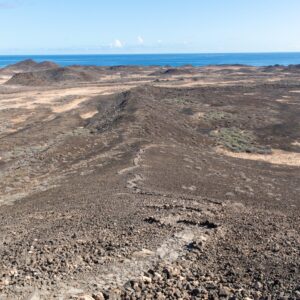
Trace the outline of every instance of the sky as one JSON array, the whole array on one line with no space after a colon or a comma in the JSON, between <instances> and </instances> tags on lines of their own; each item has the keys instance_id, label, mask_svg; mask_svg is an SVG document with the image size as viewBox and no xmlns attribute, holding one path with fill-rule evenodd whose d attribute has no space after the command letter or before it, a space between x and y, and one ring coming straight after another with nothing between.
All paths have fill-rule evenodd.
<instances>
[{"instance_id":1,"label":"sky","mask_svg":"<svg viewBox=\"0 0 300 300\"><path fill-rule=\"evenodd\" d=\"M197 53L256 52L295 52L300 51L300 0L0 0L0 54L50 54L153 53Z\"/></svg>"}]
</instances>

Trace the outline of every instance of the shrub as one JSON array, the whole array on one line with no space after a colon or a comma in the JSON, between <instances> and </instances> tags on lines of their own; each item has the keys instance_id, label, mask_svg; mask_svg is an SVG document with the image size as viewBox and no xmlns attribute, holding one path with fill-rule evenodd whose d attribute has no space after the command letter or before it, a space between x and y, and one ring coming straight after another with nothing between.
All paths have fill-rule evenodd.
<instances>
[{"instance_id":1,"label":"shrub","mask_svg":"<svg viewBox=\"0 0 300 300\"><path fill-rule=\"evenodd\" d=\"M223 128L219 130L212 133L211 135L217 139L219 145L221 145L232 151L236 152L240 152L257 153L266 154L271 153L271 147L258 145L255 137L253 133L249 131L245 130L238 129L238 128L233 127L231 128Z\"/></svg>"}]
</instances>

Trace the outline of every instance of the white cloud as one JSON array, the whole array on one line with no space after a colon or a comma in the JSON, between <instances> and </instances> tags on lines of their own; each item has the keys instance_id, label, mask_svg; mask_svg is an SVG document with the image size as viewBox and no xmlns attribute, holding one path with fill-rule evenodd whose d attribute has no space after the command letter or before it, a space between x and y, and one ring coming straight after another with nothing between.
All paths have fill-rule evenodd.
<instances>
[{"instance_id":1,"label":"white cloud","mask_svg":"<svg viewBox=\"0 0 300 300\"><path fill-rule=\"evenodd\" d=\"M123 42L119 41L121 40L116 39L113 44L114 47L117 48L123 48L124 45Z\"/></svg>"},{"instance_id":2,"label":"white cloud","mask_svg":"<svg viewBox=\"0 0 300 300\"><path fill-rule=\"evenodd\" d=\"M139 36L137 38L138 42L140 45L144 44L144 40L143 37Z\"/></svg>"}]
</instances>

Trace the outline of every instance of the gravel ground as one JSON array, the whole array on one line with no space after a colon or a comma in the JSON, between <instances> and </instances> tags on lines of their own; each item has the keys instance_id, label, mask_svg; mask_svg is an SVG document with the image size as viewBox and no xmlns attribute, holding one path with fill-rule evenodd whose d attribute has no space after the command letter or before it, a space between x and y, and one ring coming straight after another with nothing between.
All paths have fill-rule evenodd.
<instances>
[{"instance_id":1,"label":"gravel ground","mask_svg":"<svg viewBox=\"0 0 300 300\"><path fill-rule=\"evenodd\" d=\"M62 105L77 100L65 95L65 89L53 86L48 90L44 87L0 86L0 101L7 107L0 110L0 177L0 299L95 299L272 299L293 300L300 299L299 253L300 247L299 225L300 147L300 98L299 72L270 68L224 67L220 68L184 68L180 70L152 68L129 68L101 69L101 76L111 76L117 72L122 72L122 84L132 83L135 75L138 83L124 91L92 96L68 110L53 112L52 105L45 102L26 108L22 93L34 93L37 100L46 93L57 96ZM233 149L245 154L242 159L225 154ZM286 165L279 155L290 155L294 158ZM95 89L94 78L92 83L84 83L84 89ZM255 159L260 155L268 155L268 162ZM217 132L227 133L221 139ZM24 105L17 109L16 104Z\"/></svg>"}]
</instances>

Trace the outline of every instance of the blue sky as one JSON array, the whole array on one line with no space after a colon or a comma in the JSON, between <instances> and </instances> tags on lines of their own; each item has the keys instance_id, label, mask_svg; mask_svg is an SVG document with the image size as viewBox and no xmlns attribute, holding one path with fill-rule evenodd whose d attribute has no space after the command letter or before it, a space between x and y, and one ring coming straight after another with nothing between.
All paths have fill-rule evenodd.
<instances>
[{"instance_id":1,"label":"blue sky","mask_svg":"<svg viewBox=\"0 0 300 300\"><path fill-rule=\"evenodd\" d=\"M300 51L300 0L0 0L0 54L49 54L72 53L141 53L232 52L265 52Z\"/></svg>"}]
</instances>

